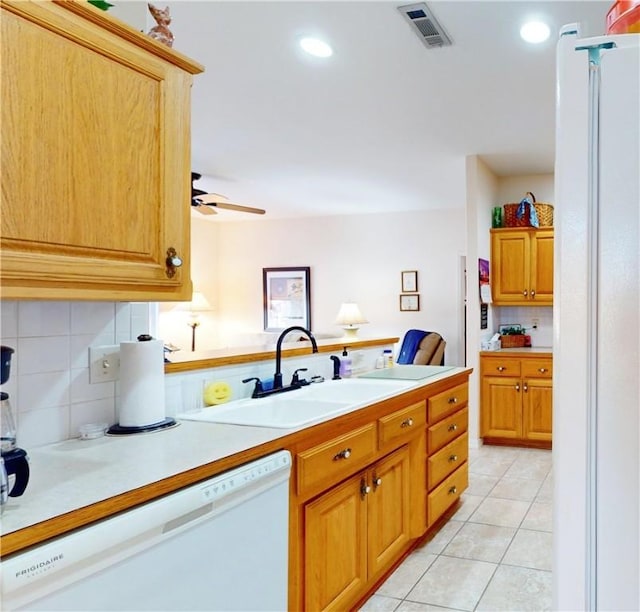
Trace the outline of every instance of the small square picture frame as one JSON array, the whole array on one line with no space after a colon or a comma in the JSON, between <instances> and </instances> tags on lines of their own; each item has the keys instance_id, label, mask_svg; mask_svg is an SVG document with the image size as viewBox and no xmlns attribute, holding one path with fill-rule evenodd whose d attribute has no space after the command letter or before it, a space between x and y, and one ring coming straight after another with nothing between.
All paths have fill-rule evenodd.
<instances>
[{"instance_id":1,"label":"small square picture frame","mask_svg":"<svg viewBox=\"0 0 640 612\"><path fill-rule=\"evenodd\" d=\"M400 311L420 311L420 295L415 293L409 294L400 294L399 299Z\"/></svg>"},{"instance_id":2,"label":"small square picture frame","mask_svg":"<svg viewBox=\"0 0 640 612\"><path fill-rule=\"evenodd\" d=\"M416 270L412 270L408 271L401 271L401 289L402 293L413 293L418 291L418 274Z\"/></svg>"}]
</instances>

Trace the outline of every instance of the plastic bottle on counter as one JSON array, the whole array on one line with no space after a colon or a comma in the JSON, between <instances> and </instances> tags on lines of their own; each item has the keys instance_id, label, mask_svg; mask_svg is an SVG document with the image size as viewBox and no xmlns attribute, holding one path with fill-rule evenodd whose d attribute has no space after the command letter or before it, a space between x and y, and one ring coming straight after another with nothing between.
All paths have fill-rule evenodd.
<instances>
[{"instance_id":1,"label":"plastic bottle on counter","mask_svg":"<svg viewBox=\"0 0 640 612\"><path fill-rule=\"evenodd\" d=\"M375 364L375 368L377 369L381 369L385 367L384 356L384 354L380 354L377 358Z\"/></svg>"},{"instance_id":2,"label":"plastic bottle on counter","mask_svg":"<svg viewBox=\"0 0 640 612\"><path fill-rule=\"evenodd\" d=\"M394 363L393 360L393 354L392 349L386 349L383 351L383 355L384 367L387 368L393 367Z\"/></svg>"},{"instance_id":3,"label":"plastic bottle on counter","mask_svg":"<svg viewBox=\"0 0 640 612\"><path fill-rule=\"evenodd\" d=\"M352 372L352 360L347 351L346 347L344 347L342 355L340 359L340 376L343 378L347 378L351 376Z\"/></svg>"}]
</instances>

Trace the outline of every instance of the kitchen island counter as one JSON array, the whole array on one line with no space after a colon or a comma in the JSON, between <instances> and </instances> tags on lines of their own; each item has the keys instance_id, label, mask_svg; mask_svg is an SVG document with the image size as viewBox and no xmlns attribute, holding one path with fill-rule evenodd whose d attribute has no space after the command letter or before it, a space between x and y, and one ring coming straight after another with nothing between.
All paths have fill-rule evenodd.
<instances>
[{"instance_id":1,"label":"kitchen island counter","mask_svg":"<svg viewBox=\"0 0 640 612\"><path fill-rule=\"evenodd\" d=\"M24 496L10 499L3 513L1 547L2 555L9 554L215 475L229 469L280 449L291 447L312 429L330 426L327 422L290 429L278 429L183 421L176 427L159 432L123 437L103 437L92 440L75 439L30 450L31 480ZM425 388L440 383L466 380L471 370L461 367L446 369L432 377L412 382L400 395L419 393ZM364 403L353 411L367 411L369 407ZM334 420L353 418L353 414L346 414Z\"/></svg>"}]
</instances>

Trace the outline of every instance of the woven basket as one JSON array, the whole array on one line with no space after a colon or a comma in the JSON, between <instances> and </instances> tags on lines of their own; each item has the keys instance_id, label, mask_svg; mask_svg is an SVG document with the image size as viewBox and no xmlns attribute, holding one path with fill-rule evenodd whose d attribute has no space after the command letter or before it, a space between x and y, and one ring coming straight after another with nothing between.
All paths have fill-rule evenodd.
<instances>
[{"instance_id":1,"label":"woven basket","mask_svg":"<svg viewBox=\"0 0 640 612\"><path fill-rule=\"evenodd\" d=\"M549 227L553 226L553 218L554 212L553 205L546 203L536 202L534 205L538 218L540 227Z\"/></svg>"},{"instance_id":2,"label":"woven basket","mask_svg":"<svg viewBox=\"0 0 640 612\"><path fill-rule=\"evenodd\" d=\"M525 343L525 338L524 334L514 334L510 335L500 335L501 344L501 348L509 348L524 347Z\"/></svg>"},{"instance_id":3,"label":"woven basket","mask_svg":"<svg viewBox=\"0 0 640 612\"><path fill-rule=\"evenodd\" d=\"M525 204L525 213L522 218L517 218L517 211L520 204L518 203L510 203L504 205L504 227L530 227L529 217L530 215L529 204Z\"/></svg>"},{"instance_id":4,"label":"woven basket","mask_svg":"<svg viewBox=\"0 0 640 612\"><path fill-rule=\"evenodd\" d=\"M504 205L504 227L531 227L530 218L530 204L525 202L525 210L524 215L520 218L517 217L517 211L520 205L519 203L510 203ZM533 202L539 223L539 227L548 227L553 226L553 207L550 203L536 202L535 195L531 192L527 192L527 194Z\"/></svg>"}]
</instances>

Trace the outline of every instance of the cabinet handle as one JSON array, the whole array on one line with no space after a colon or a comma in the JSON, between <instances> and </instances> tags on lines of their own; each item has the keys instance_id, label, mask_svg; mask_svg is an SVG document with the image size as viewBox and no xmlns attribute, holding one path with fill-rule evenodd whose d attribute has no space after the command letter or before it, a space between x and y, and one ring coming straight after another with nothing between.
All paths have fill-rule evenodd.
<instances>
[{"instance_id":1,"label":"cabinet handle","mask_svg":"<svg viewBox=\"0 0 640 612\"><path fill-rule=\"evenodd\" d=\"M496 369L500 372L502 372L506 370L507 368L503 366L497 366L498 367Z\"/></svg>"},{"instance_id":2,"label":"cabinet handle","mask_svg":"<svg viewBox=\"0 0 640 612\"><path fill-rule=\"evenodd\" d=\"M525 288L525 290L523 290L523 296L526 297L528 296L528 292Z\"/></svg>"},{"instance_id":3,"label":"cabinet handle","mask_svg":"<svg viewBox=\"0 0 640 612\"><path fill-rule=\"evenodd\" d=\"M401 428L411 427L413 424L413 420L412 418L408 418L401 423Z\"/></svg>"},{"instance_id":4,"label":"cabinet handle","mask_svg":"<svg viewBox=\"0 0 640 612\"><path fill-rule=\"evenodd\" d=\"M373 480L374 490L382 484L382 480L380 477L376 477L375 474Z\"/></svg>"},{"instance_id":5,"label":"cabinet handle","mask_svg":"<svg viewBox=\"0 0 640 612\"><path fill-rule=\"evenodd\" d=\"M449 488L448 493L451 494L456 494L457 492L457 487L455 486L453 486Z\"/></svg>"},{"instance_id":6,"label":"cabinet handle","mask_svg":"<svg viewBox=\"0 0 640 612\"><path fill-rule=\"evenodd\" d=\"M369 486L364 478L362 478L361 482L360 491L362 500L363 498L364 500L365 496L369 494L371 490L371 487Z\"/></svg>"},{"instance_id":7,"label":"cabinet handle","mask_svg":"<svg viewBox=\"0 0 640 612\"><path fill-rule=\"evenodd\" d=\"M334 456L332 460L336 461L344 459L348 459L351 455L351 451L352 452L350 448L346 448L341 451Z\"/></svg>"},{"instance_id":8,"label":"cabinet handle","mask_svg":"<svg viewBox=\"0 0 640 612\"><path fill-rule=\"evenodd\" d=\"M518 393L520 390L520 385L518 384L515 385L515 389Z\"/></svg>"},{"instance_id":9,"label":"cabinet handle","mask_svg":"<svg viewBox=\"0 0 640 612\"><path fill-rule=\"evenodd\" d=\"M537 370L541 373L544 373L548 371L546 368L542 367Z\"/></svg>"},{"instance_id":10,"label":"cabinet handle","mask_svg":"<svg viewBox=\"0 0 640 612\"><path fill-rule=\"evenodd\" d=\"M458 460L458 456L454 454L450 456L448 460L450 461L448 462L456 462Z\"/></svg>"},{"instance_id":11,"label":"cabinet handle","mask_svg":"<svg viewBox=\"0 0 640 612\"><path fill-rule=\"evenodd\" d=\"M169 278L173 278L176 273L176 269L183 265L183 261L178 255L176 251L173 247L169 247L166 253L166 258L165 262L166 266L166 276Z\"/></svg>"},{"instance_id":12,"label":"cabinet handle","mask_svg":"<svg viewBox=\"0 0 640 612\"><path fill-rule=\"evenodd\" d=\"M448 430L448 431L452 432L457 430L458 427L456 423L449 425Z\"/></svg>"},{"instance_id":13,"label":"cabinet handle","mask_svg":"<svg viewBox=\"0 0 640 612\"><path fill-rule=\"evenodd\" d=\"M523 385L523 391L526 392L528 391L528 384L525 382Z\"/></svg>"},{"instance_id":14,"label":"cabinet handle","mask_svg":"<svg viewBox=\"0 0 640 612\"><path fill-rule=\"evenodd\" d=\"M531 292L531 298L534 299L535 297L535 292L536 294L535 290L532 289Z\"/></svg>"},{"instance_id":15,"label":"cabinet handle","mask_svg":"<svg viewBox=\"0 0 640 612\"><path fill-rule=\"evenodd\" d=\"M454 397L449 398L448 401L449 404L456 404L458 402L458 398L454 396Z\"/></svg>"}]
</instances>

